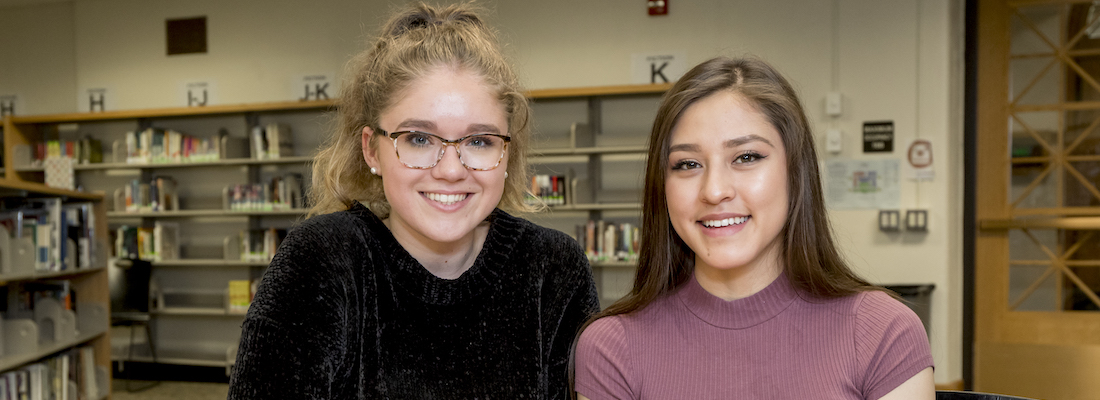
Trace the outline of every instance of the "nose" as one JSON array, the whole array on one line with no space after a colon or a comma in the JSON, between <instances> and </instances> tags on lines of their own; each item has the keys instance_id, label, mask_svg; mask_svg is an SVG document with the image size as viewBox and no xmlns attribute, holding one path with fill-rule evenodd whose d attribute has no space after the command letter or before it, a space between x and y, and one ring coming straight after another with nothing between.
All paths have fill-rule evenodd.
<instances>
[{"instance_id":1,"label":"nose","mask_svg":"<svg viewBox=\"0 0 1100 400\"><path fill-rule=\"evenodd\" d=\"M444 146L442 150L443 154L441 159L437 162L436 166L431 169L431 173L433 178L450 181L458 181L465 178L469 172L465 166L461 162L457 146L449 144ZM454 149L449 151L452 146Z\"/></svg>"},{"instance_id":2,"label":"nose","mask_svg":"<svg viewBox=\"0 0 1100 400\"><path fill-rule=\"evenodd\" d=\"M736 197L736 190L734 186L733 176L721 168L707 168L702 178L703 179L700 191L700 197L703 202L709 204L718 204Z\"/></svg>"}]
</instances>

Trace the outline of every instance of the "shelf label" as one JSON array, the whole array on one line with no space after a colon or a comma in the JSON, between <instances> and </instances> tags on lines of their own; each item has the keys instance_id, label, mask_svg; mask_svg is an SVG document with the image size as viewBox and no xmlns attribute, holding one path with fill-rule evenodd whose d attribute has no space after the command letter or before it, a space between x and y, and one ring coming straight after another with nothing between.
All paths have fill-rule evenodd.
<instances>
[{"instance_id":1,"label":"shelf label","mask_svg":"<svg viewBox=\"0 0 1100 400\"><path fill-rule=\"evenodd\" d=\"M16 94L0 94L0 118L11 115L15 115L17 110L22 110L21 98Z\"/></svg>"},{"instance_id":2,"label":"shelf label","mask_svg":"<svg viewBox=\"0 0 1100 400\"><path fill-rule=\"evenodd\" d=\"M188 107L201 107L215 103L216 95L216 86L212 80L205 80L203 81L191 81L183 82L181 86L182 97L184 101L184 105Z\"/></svg>"},{"instance_id":3,"label":"shelf label","mask_svg":"<svg viewBox=\"0 0 1100 400\"><path fill-rule=\"evenodd\" d=\"M686 55L682 52L668 52L664 53L640 54L633 54L631 64L632 82L636 84L659 84L673 82L679 79L686 71Z\"/></svg>"},{"instance_id":4,"label":"shelf label","mask_svg":"<svg viewBox=\"0 0 1100 400\"><path fill-rule=\"evenodd\" d=\"M114 102L111 96L112 91L107 86L98 86L96 87L90 87L80 91L77 100L78 106L78 110L82 112L102 112L112 108Z\"/></svg>"},{"instance_id":5,"label":"shelf label","mask_svg":"<svg viewBox=\"0 0 1100 400\"><path fill-rule=\"evenodd\" d=\"M294 79L292 83L292 94L298 101L331 100L331 95L335 95L335 90L331 83L333 74L327 73L320 73L318 74L311 74L299 76Z\"/></svg>"}]
</instances>

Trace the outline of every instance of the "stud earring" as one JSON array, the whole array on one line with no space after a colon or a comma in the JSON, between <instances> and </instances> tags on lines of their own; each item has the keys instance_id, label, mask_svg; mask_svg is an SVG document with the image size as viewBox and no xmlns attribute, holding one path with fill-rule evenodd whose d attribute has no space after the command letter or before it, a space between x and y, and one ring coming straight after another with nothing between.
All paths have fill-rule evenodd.
<instances>
[{"instance_id":1,"label":"stud earring","mask_svg":"<svg viewBox=\"0 0 1100 400\"><path fill-rule=\"evenodd\" d=\"M508 176L508 174L506 170L504 173L504 177L507 178Z\"/></svg>"},{"instance_id":2,"label":"stud earring","mask_svg":"<svg viewBox=\"0 0 1100 400\"><path fill-rule=\"evenodd\" d=\"M375 167L371 167L370 169L370 173L374 175L378 175L377 170Z\"/></svg>"}]
</instances>

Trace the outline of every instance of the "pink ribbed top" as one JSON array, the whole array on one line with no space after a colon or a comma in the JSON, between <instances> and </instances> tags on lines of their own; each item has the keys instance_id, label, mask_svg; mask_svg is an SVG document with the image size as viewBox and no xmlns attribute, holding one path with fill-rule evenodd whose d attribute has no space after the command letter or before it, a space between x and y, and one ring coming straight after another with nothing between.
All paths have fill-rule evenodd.
<instances>
[{"instance_id":1,"label":"pink ribbed top","mask_svg":"<svg viewBox=\"0 0 1100 400\"><path fill-rule=\"evenodd\" d=\"M878 399L933 363L927 337L920 320L909 308L884 293L873 291L833 300L806 300L782 275L766 288L746 298L727 302L705 291L694 278L670 294L635 313L599 319L582 332L576 354L576 391L593 400L624 399L724 399L741 398L764 399Z\"/></svg>"}]
</instances>

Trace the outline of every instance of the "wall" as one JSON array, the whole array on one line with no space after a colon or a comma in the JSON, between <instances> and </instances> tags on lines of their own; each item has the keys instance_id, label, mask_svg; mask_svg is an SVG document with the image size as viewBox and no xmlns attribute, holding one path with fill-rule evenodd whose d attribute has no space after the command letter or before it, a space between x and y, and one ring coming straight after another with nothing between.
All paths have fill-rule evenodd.
<instances>
[{"instance_id":1,"label":"wall","mask_svg":"<svg viewBox=\"0 0 1100 400\"><path fill-rule=\"evenodd\" d=\"M673 3L668 17L647 17L642 2L622 0L540 2L502 0L481 2L490 12L488 20L501 31L529 89L630 84L630 56L635 53L682 52L691 66L715 55L756 54L776 64L798 88L816 131L833 128L844 131L844 152L823 158L878 159L860 154L862 121L893 120L896 128L895 151L886 157L901 159L908 144L916 137L931 140L936 155L935 180L901 183L901 209L929 209L929 233L882 234L876 227L877 210L831 211L834 227L846 254L858 271L875 283L934 283L931 337L938 383L961 380L962 283L961 278L962 164L961 93L962 3L948 0L850 0L702 1ZM265 1L77 0L73 3L4 9L2 16L0 94L15 89L26 96L28 114L76 111L75 92L95 85L109 88L116 109L182 106L181 83L204 78L214 82L219 104L291 100L298 94L290 84L297 75L316 73L340 74L344 64L397 1L324 0L311 2ZM163 19L207 15L211 47L208 55L165 56ZM843 94L844 114L827 118L823 109L825 94L831 90Z\"/></svg>"}]
</instances>

